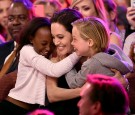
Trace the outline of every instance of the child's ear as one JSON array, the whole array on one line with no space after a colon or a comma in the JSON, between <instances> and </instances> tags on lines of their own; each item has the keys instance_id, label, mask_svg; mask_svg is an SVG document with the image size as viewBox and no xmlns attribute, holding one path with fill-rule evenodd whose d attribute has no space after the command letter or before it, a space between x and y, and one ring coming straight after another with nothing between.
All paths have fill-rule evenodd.
<instances>
[{"instance_id":1,"label":"child's ear","mask_svg":"<svg viewBox=\"0 0 135 115\"><path fill-rule=\"evenodd\" d=\"M91 48L94 44L94 41L91 39L90 40L89 38L88 43Z\"/></svg>"}]
</instances>

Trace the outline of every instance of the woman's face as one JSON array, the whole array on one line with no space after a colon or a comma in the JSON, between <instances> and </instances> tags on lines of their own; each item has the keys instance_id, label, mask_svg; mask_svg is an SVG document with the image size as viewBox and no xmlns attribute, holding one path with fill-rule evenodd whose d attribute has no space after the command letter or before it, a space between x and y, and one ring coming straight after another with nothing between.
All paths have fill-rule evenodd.
<instances>
[{"instance_id":1,"label":"woman's face","mask_svg":"<svg viewBox=\"0 0 135 115\"><path fill-rule=\"evenodd\" d=\"M83 16L83 17L96 16L97 16L97 14L92 0L83 0L79 2L72 8L75 9L80 12Z\"/></svg>"},{"instance_id":2,"label":"woman's face","mask_svg":"<svg viewBox=\"0 0 135 115\"><path fill-rule=\"evenodd\" d=\"M66 30L66 28L62 25L58 23L52 23L51 26L51 32L53 37L53 41L56 47L57 54L60 56L66 56L66 55L71 53L73 49L72 44L71 46L72 38L72 34Z\"/></svg>"},{"instance_id":3,"label":"woman's face","mask_svg":"<svg viewBox=\"0 0 135 115\"><path fill-rule=\"evenodd\" d=\"M8 26L7 25L7 18L8 14L7 13L11 3L11 0L1 0L3 1L0 0L0 24L4 27Z\"/></svg>"},{"instance_id":4,"label":"woman's face","mask_svg":"<svg viewBox=\"0 0 135 115\"><path fill-rule=\"evenodd\" d=\"M55 7L49 4L46 4L44 7L44 11L45 17L49 18L50 19L56 11Z\"/></svg>"}]
</instances>

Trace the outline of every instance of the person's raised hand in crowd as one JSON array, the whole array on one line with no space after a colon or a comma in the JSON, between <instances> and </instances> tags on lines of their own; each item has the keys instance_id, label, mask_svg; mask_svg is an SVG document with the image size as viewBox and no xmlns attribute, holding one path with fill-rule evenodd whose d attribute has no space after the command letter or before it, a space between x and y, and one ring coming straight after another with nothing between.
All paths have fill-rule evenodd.
<instances>
[{"instance_id":1,"label":"person's raised hand in crowd","mask_svg":"<svg viewBox=\"0 0 135 115\"><path fill-rule=\"evenodd\" d=\"M135 7L129 7L127 8L127 12L126 16L128 21L131 26L131 29L135 29Z\"/></svg>"}]
</instances>

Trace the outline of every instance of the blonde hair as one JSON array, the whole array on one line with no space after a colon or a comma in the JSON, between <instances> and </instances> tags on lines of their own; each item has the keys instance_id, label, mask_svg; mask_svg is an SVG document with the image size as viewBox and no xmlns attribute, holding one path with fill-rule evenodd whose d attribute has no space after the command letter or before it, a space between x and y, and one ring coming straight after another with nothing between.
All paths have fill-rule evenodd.
<instances>
[{"instance_id":1,"label":"blonde hair","mask_svg":"<svg viewBox=\"0 0 135 115\"><path fill-rule=\"evenodd\" d=\"M93 39L92 40L94 41L94 45L93 47L96 51L97 52L103 52L107 51L109 43L109 34L110 36L108 28L104 22L100 19L95 17L89 17L87 18L83 18L76 21L71 24L76 27L77 27L78 31L79 30L81 38L85 40Z\"/></svg>"},{"instance_id":2,"label":"blonde hair","mask_svg":"<svg viewBox=\"0 0 135 115\"><path fill-rule=\"evenodd\" d=\"M104 6L103 0L92 0L94 7L96 11L97 17L100 18L105 21L106 24L107 22L107 15L106 10ZM70 8L74 9L75 6L79 3L83 1L84 0L73 0L71 4Z\"/></svg>"}]
</instances>

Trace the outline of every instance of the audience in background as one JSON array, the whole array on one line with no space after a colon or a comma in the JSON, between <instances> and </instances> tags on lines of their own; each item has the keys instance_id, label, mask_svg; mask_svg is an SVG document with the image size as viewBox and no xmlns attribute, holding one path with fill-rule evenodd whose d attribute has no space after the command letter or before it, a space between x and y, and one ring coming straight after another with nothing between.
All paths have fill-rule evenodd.
<instances>
[{"instance_id":1,"label":"audience in background","mask_svg":"<svg viewBox=\"0 0 135 115\"><path fill-rule=\"evenodd\" d=\"M117 10L116 9L117 7L114 1L112 0L103 0L103 2L105 6L105 8L107 12L105 13L107 13L107 17L110 30L113 32L115 32L119 35L120 35L121 40L123 41L125 36L124 37L125 33L124 34L123 36L123 29L122 31L118 29L117 24Z\"/></svg>"},{"instance_id":2,"label":"audience in background","mask_svg":"<svg viewBox=\"0 0 135 115\"><path fill-rule=\"evenodd\" d=\"M15 49L18 43L19 39L19 34L24 27L29 21L32 17L32 15L30 11L24 2L20 1L14 1L11 5L8 11L8 21L7 26L8 24L8 30L12 38L12 41L0 45L0 71L1 69L0 73L0 77L17 69L18 63L18 62L17 58L13 58L15 57L15 51L13 54L13 52ZM6 63L7 61L7 65Z\"/></svg>"},{"instance_id":3,"label":"audience in background","mask_svg":"<svg viewBox=\"0 0 135 115\"><path fill-rule=\"evenodd\" d=\"M11 88L12 89L14 86L16 81L16 77L17 71L15 71L18 67L18 60L16 56L14 55L12 55L15 48L18 43L19 35L22 29L26 26L28 22L32 19L33 15L31 11L26 4L25 5L23 1L13 1L13 2L10 7L8 13L8 29L13 40L13 41L8 42L0 45L0 78L0 101L1 101L6 98ZM9 75L5 75L8 73L10 73ZM7 58L10 57L12 58ZM4 68L3 70L1 69ZM7 62L8 60L8 64Z\"/></svg>"}]
</instances>

